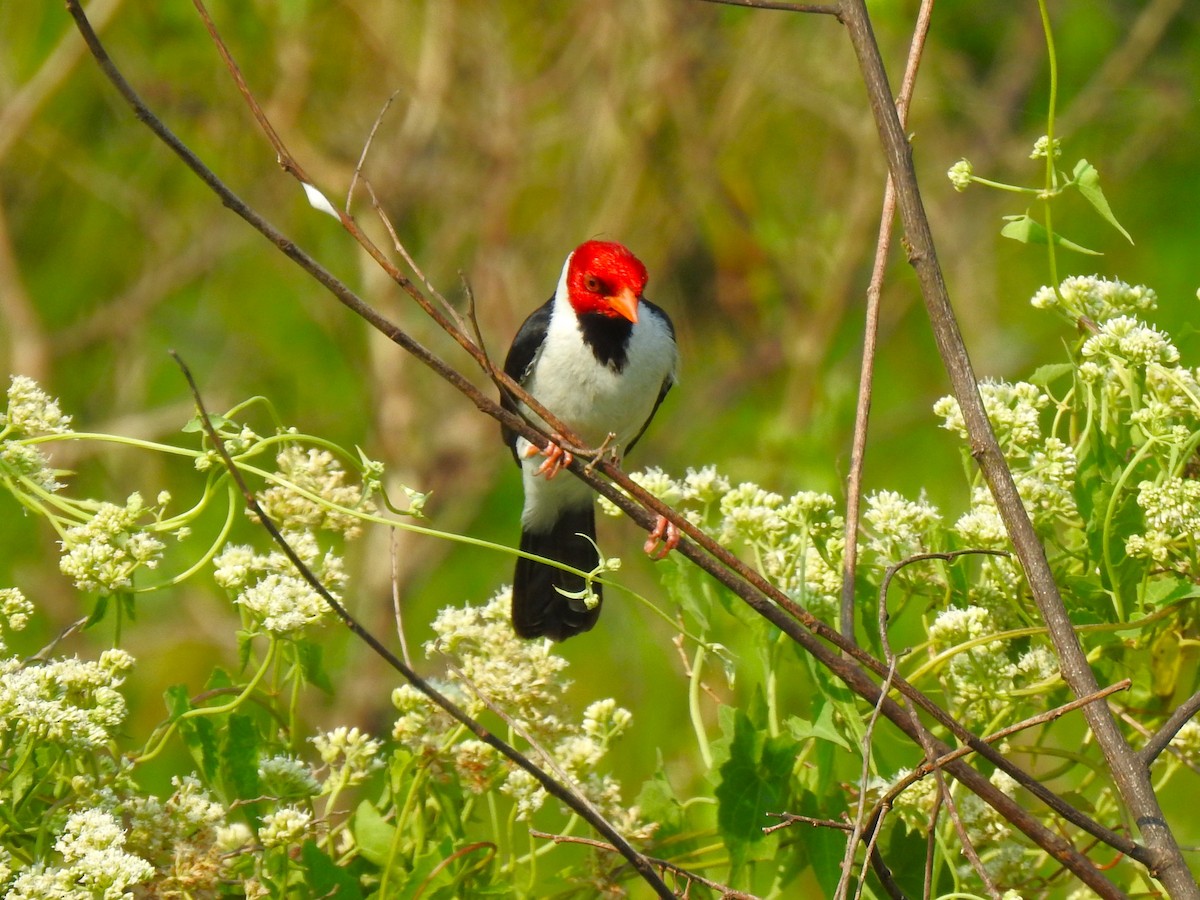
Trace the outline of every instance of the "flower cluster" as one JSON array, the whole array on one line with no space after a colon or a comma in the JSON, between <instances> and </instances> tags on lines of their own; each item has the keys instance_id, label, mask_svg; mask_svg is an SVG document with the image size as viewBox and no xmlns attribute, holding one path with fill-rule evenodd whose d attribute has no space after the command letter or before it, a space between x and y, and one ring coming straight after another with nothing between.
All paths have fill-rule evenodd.
<instances>
[{"instance_id":1,"label":"flower cluster","mask_svg":"<svg viewBox=\"0 0 1200 900\"><path fill-rule=\"evenodd\" d=\"M947 172L947 176L951 182L955 190L959 192L965 191L970 185L973 179L973 168L971 163L964 158L953 164Z\"/></svg>"},{"instance_id":2,"label":"flower cluster","mask_svg":"<svg viewBox=\"0 0 1200 900\"><path fill-rule=\"evenodd\" d=\"M381 743L357 729L340 726L331 731L314 736L311 740L325 765L329 767L327 782L341 786L359 784L372 772L384 766L380 755Z\"/></svg>"},{"instance_id":3,"label":"flower cluster","mask_svg":"<svg viewBox=\"0 0 1200 900\"><path fill-rule=\"evenodd\" d=\"M61 857L61 866L49 866L43 862L25 868L11 884L6 895L7 900L42 900L46 898L95 897L111 900L125 900L134 896L130 889L154 876L154 867L143 859L126 851L126 833L112 813L100 810L86 810L70 814L53 848Z\"/></svg>"},{"instance_id":4,"label":"flower cluster","mask_svg":"<svg viewBox=\"0 0 1200 900\"><path fill-rule=\"evenodd\" d=\"M1126 551L1131 557L1149 559L1160 565L1178 569L1184 574L1191 574L1196 570L1195 547L1195 535L1200 533L1200 480L1171 476L1158 483L1146 479L1138 485L1137 504L1143 510L1145 532L1130 535L1126 542Z\"/></svg>"},{"instance_id":5,"label":"flower cluster","mask_svg":"<svg viewBox=\"0 0 1200 900\"><path fill-rule=\"evenodd\" d=\"M15 658L0 659L0 744L32 739L45 740L78 750L108 744L126 717L124 696L117 690L135 661L125 650L111 649L103 652L98 660L58 659L26 664Z\"/></svg>"},{"instance_id":6,"label":"flower cluster","mask_svg":"<svg viewBox=\"0 0 1200 900\"><path fill-rule=\"evenodd\" d=\"M1003 642L995 637L1003 630L990 609L974 605L963 608L951 607L938 614L928 629L931 652L951 654L942 674L942 682L952 707L968 721L986 720L1001 710L1012 706L1014 691L1034 685L1043 685L1058 678L1057 659L1043 645L1036 644L1013 658Z\"/></svg>"},{"instance_id":7,"label":"flower cluster","mask_svg":"<svg viewBox=\"0 0 1200 900\"><path fill-rule=\"evenodd\" d=\"M787 498L748 481L734 486L711 466L700 470L688 469L684 477L677 480L656 468L632 475L635 481L659 498L680 510L691 522L713 534L718 541L730 547L745 547L761 570L784 591L809 606L810 612L827 619L835 617L841 586L841 560L844 548L844 521L831 494L803 490ZM610 515L618 514L617 508L603 499L600 508Z\"/></svg>"},{"instance_id":8,"label":"flower cluster","mask_svg":"<svg viewBox=\"0 0 1200 900\"><path fill-rule=\"evenodd\" d=\"M123 507L108 503L101 503L93 516L83 523L67 530L62 541L63 555L59 562L61 571L72 579L79 590L107 595L131 589L135 572L140 568L153 569L157 567L164 544L139 522L149 513L139 493L132 493Z\"/></svg>"},{"instance_id":9,"label":"flower cluster","mask_svg":"<svg viewBox=\"0 0 1200 900\"><path fill-rule=\"evenodd\" d=\"M1072 323L1083 317L1097 324L1119 316L1136 315L1155 310L1157 306L1157 294L1146 286L1132 286L1119 280L1110 280L1095 276L1071 276L1063 280L1057 291L1052 287L1044 286L1037 291L1031 300L1031 305L1036 308L1057 311L1065 315Z\"/></svg>"},{"instance_id":10,"label":"flower cluster","mask_svg":"<svg viewBox=\"0 0 1200 900\"><path fill-rule=\"evenodd\" d=\"M629 834L648 834L636 808L622 802L618 782L599 770L610 745L629 727L632 716L610 699L593 702L584 713L582 725L568 721L565 693L570 683L563 674L568 662L553 653L549 641L522 641L513 635L508 617L512 594L506 587L481 607L443 608L432 625L437 637L424 646L428 656L446 655L453 661L447 679L435 686L474 716L481 715L489 705L501 711L519 733L527 735L550 753L556 766L564 770L594 804ZM518 818L527 819L543 806L547 793L526 771L514 766L489 745L472 737L459 723L407 684L393 691L393 701L399 713L392 736L435 767L450 769L468 792L478 794L497 788L515 801Z\"/></svg>"},{"instance_id":11,"label":"flower cluster","mask_svg":"<svg viewBox=\"0 0 1200 900\"><path fill-rule=\"evenodd\" d=\"M1062 522L1073 523L1078 521L1075 491L1077 460L1074 448L1055 436L1045 436L1041 422L1044 412L1051 407L1051 398L1033 383L984 381L978 387L990 422L1011 469L1020 495L1035 526L1046 532ZM989 493L976 488L972 494L971 509L954 525L965 546L1000 550L1006 543L999 514ZM966 439L967 431L960 405L953 396L945 396L934 404L934 413L943 419L943 427Z\"/></svg>"},{"instance_id":12,"label":"flower cluster","mask_svg":"<svg viewBox=\"0 0 1200 900\"><path fill-rule=\"evenodd\" d=\"M0 483L6 482L12 487L22 484L42 493L54 493L62 488L56 472L43 452L38 438L49 436L69 434L71 418L61 412L57 401L50 397L31 379L25 376L13 376L7 392L7 408L0 416Z\"/></svg>"},{"instance_id":13,"label":"flower cluster","mask_svg":"<svg viewBox=\"0 0 1200 900\"><path fill-rule=\"evenodd\" d=\"M7 393L7 408L0 420L0 435L14 434L23 437L32 437L70 433L71 417L62 413L57 401L44 392L33 379L20 375L12 376Z\"/></svg>"},{"instance_id":14,"label":"flower cluster","mask_svg":"<svg viewBox=\"0 0 1200 900\"><path fill-rule=\"evenodd\" d=\"M257 555L248 545L228 545L214 561L216 582L234 594L236 603L245 613L252 624L278 636L295 636L305 628L324 619L330 611L327 602L295 569L288 557L280 551ZM283 534L296 554L332 594L344 585L346 577L342 559L331 551L322 552L314 535L309 531L289 532Z\"/></svg>"},{"instance_id":15,"label":"flower cluster","mask_svg":"<svg viewBox=\"0 0 1200 900\"><path fill-rule=\"evenodd\" d=\"M280 481L258 495L257 499L265 514L276 523L286 522L290 529L327 530L338 532L349 540L361 534L361 518L344 510L365 513L373 512L374 506L362 485L349 482L347 472L332 452L326 449L308 448L291 443L278 453L276 459Z\"/></svg>"},{"instance_id":16,"label":"flower cluster","mask_svg":"<svg viewBox=\"0 0 1200 900\"><path fill-rule=\"evenodd\" d=\"M1048 135L1043 135L1036 140L1034 146L1029 155L1029 159L1043 159L1052 154L1055 159L1061 157L1062 151L1060 139L1055 138L1052 142Z\"/></svg>"}]
</instances>

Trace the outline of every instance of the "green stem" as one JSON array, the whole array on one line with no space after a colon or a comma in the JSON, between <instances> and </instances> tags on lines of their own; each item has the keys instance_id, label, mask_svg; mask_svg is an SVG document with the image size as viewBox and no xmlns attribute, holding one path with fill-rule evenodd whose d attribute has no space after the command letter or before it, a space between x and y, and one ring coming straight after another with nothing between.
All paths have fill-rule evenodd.
<instances>
[{"instance_id":1,"label":"green stem","mask_svg":"<svg viewBox=\"0 0 1200 900\"><path fill-rule=\"evenodd\" d=\"M246 687L231 702L215 707L201 707L190 709L171 721L153 750L149 750L134 760L134 765L140 765L153 759L161 753L181 721L188 719L218 715L230 712L238 708L257 688L262 679L270 668L276 653L277 639L272 636L269 640L267 651L263 661Z\"/></svg>"},{"instance_id":2,"label":"green stem","mask_svg":"<svg viewBox=\"0 0 1200 900\"><path fill-rule=\"evenodd\" d=\"M694 730L696 734L701 756L706 768L711 770L713 766L712 753L704 726L700 704L701 681L700 676L706 652L705 643L699 643L693 660L691 676L689 683L689 711Z\"/></svg>"},{"instance_id":3,"label":"green stem","mask_svg":"<svg viewBox=\"0 0 1200 900\"><path fill-rule=\"evenodd\" d=\"M1056 254L1052 221L1051 200L1056 190L1055 161L1055 137L1054 132L1058 87L1058 71L1055 47L1046 0L1037 0L1047 47L1049 83L1049 93L1046 134L1047 144L1046 148L1044 218L1048 237L1047 246L1050 281L1055 293L1059 293L1059 278L1057 273Z\"/></svg>"},{"instance_id":4,"label":"green stem","mask_svg":"<svg viewBox=\"0 0 1200 900\"><path fill-rule=\"evenodd\" d=\"M1120 497L1124 490L1125 484L1155 442L1149 439L1142 446L1122 472L1115 484L1105 512L1103 531L1101 536L1102 542L1103 563L1110 582L1115 611L1119 622L1125 620L1124 606L1111 551L1112 523Z\"/></svg>"}]
</instances>

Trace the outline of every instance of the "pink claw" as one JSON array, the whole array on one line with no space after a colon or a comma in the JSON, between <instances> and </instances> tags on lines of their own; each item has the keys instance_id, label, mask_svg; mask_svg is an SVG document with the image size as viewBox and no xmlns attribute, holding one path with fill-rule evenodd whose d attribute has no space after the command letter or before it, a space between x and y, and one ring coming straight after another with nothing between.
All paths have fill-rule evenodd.
<instances>
[{"instance_id":1,"label":"pink claw","mask_svg":"<svg viewBox=\"0 0 1200 900\"><path fill-rule=\"evenodd\" d=\"M530 458L540 453L547 457L536 472L549 480L553 479L561 470L570 466L573 461L573 455L564 449L552 440L544 450L532 445L525 451L525 457Z\"/></svg>"},{"instance_id":2,"label":"pink claw","mask_svg":"<svg viewBox=\"0 0 1200 900\"><path fill-rule=\"evenodd\" d=\"M654 529L649 534L644 546L644 552L652 559L657 561L665 558L674 549L679 545L680 535L678 528L663 516L658 516Z\"/></svg>"}]
</instances>

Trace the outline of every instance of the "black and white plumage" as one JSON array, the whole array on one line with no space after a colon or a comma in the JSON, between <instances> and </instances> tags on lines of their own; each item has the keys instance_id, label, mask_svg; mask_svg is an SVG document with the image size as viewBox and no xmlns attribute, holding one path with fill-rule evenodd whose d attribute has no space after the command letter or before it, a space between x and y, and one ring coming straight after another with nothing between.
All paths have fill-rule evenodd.
<instances>
[{"instance_id":1,"label":"black and white plumage","mask_svg":"<svg viewBox=\"0 0 1200 900\"><path fill-rule=\"evenodd\" d=\"M622 456L638 441L675 380L677 353L673 326L665 311L641 297L647 277L643 264L621 244L588 240L568 256L554 296L527 318L515 337L504 370L590 447L600 447L612 433L608 446ZM552 452L545 461L537 459L538 449L507 428L502 433L522 471L525 496L520 547L523 552L556 560L587 573L598 565L593 494L589 485L570 475L558 479L559 455ZM589 610L583 600L563 595L584 591L584 579L572 572L522 557L517 560L513 584L512 619L517 635L528 638L547 636L558 641L593 628L600 611L599 603ZM541 425L540 418L505 394L502 404ZM600 585L593 586L599 599Z\"/></svg>"}]
</instances>

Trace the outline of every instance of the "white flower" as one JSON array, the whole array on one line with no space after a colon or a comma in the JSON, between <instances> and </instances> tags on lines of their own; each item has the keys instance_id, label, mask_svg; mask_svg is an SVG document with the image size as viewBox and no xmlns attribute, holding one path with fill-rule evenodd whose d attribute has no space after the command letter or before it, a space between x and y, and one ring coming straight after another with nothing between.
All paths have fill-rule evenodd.
<instances>
[{"instance_id":1,"label":"white flower","mask_svg":"<svg viewBox=\"0 0 1200 900\"><path fill-rule=\"evenodd\" d=\"M1175 365L1179 359L1179 352L1170 341L1167 335L1133 317L1123 315L1108 320L1101 324L1099 332L1086 341L1080 352L1085 360L1097 361L1100 365L1110 367L1116 362L1141 369L1153 363L1169 366Z\"/></svg>"},{"instance_id":2,"label":"white flower","mask_svg":"<svg viewBox=\"0 0 1200 900\"><path fill-rule=\"evenodd\" d=\"M1059 310L1073 320L1084 316L1099 324L1116 317L1152 311L1157 308L1157 296L1153 290L1144 286L1133 286L1118 280L1110 280L1095 276L1069 276L1061 284L1057 293L1050 287L1042 287L1035 294L1030 304L1039 309Z\"/></svg>"},{"instance_id":3,"label":"white flower","mask_svg":"<svg viewBox=\"0 0 1200 900\"><path fill-rule=\"evenodd\" d=\"M947 176L952 183L955 190L959 192L965 191L971 183L973 176L973 171L971 163L964 158L953 164L947 172Z\"/></svg>"},{"instance_id":4,"label":"white flower","mask_svg":"<svg viewBox=\"0 0 1200 900\"><path fill-rule=\"evenodd\" d=\"M338 459L329 450L289 445L277 454L276 463L284 484L276 484L259 494L257 499L265 514L274 522L293 530L335 530L348 539L361 534L361 521L357 516L335 509L331 505L366 513L373 512L374 506L364 494L362 486L346 482L349 476Z\"/></svg>"},{"instance_id":5,"label":"white flower","mask_svg":"<svg viewBox=\"0 0 1200 900\"><path fill-rule=\"evenodd\" d=\"M135 571L140 568L152 569L157 566L164 544L137 524L145 511L140 493L129 495L124 507L103 502L88 522L69 528L62 543L64 554L60 561L61 572L73 579L78 590L108 594L130 589Z\"/></svg>"},{"instance_id":6,"label":"white flower","mask_svg":"<svg viewBox=\"0 0 1200 900\"><path fill-rule=\"evenodd\" d=\"M1038 386L1023 382L1011 383L986 381L979 382L979 389L986 413L1007 456L1015 450L1025 449L1041 441L1040 413L1049 405L1050 399ZM965 422L957 400L951 396L942 398L934 404L933 412L944 420L942 427L955 432L964 439L968 437Z\"/></svg>"},{"instance_id":7,"label":"white flower","mask_svg":"<svg viewBox=\"0 0 1200 900\"><path fill-rule=\"evenodd\" d=\"M298 844L310 830L312 817L311 813L293 806L287 806L275 811L264 815L259 827L258 837L264 848L270 848L280 846L284 847Z\"/></svg>"},{"instance_id":8,"label":"white flower","mask_svg":"<svg viewBox=\"0 0 1200 900\"><path fill-rule=\"evenodd\" d=\"M894 491L880 491L867 496L863 521L875 532L867 544L889 562L897 562L916 553L927 552L931 549L930 537L942 518L936 508L924 500L910 501Z\"/></svg>"},{"instance_id":9,"label":"white flower","mask_svg":"<svg viewBox=\"0 0 1200 900\"><path fill-rule=\"evenodd\" d=\"M1056 159L1060 157L1062 152L1060 139L1054 138L1052 145L1049 136L1043 135L1037 139L1029 157L1031 159L1046 158L1052 147L1053 157Z\"/></svg>"},{"instance_id":10,"label":"white flower","mask_svg":"<svg viewBox=\"0 0 1200 900\"><path fill-rule=\"evenodd\" d=\"M383 766L383 760L377 757L383 744L357 729L341 726L329 732L315 736L311 740L322 759L331 769L330 781L340 781L344 784L358 784L373 771Z\"/></svg>"},{"instance_id":11,"label":"white flower","mask_svg":"<svg viewBox=\"0 0 1200 900\"><path fill-rule=\"evenodd\" d=\"M8 405L6 413L0 420L0 431L12 431L27 437L70 433L71 417L62 413L57 402L42 390L34 380L26 376L14 375L7 392Z\"/></svg>"},{"instance_id":12,"label":"white flower","mask_svg":"<svg viewBox=\"0 0 1200 900\"><path fill-rule=\"evenodd\" d=\"M0 478L8 479L26 479L39 489L53 494L64 486L57 480L57 473L38 447L18 440L0 440Z\"/></svg>"},{"instance_id":13,"label":"white flower","mask_svg":"<svg viewBox=\"0 0 1200 900\"><path fill-rule=\"evenodd\" d=\"M10 734L29 733L72 748L92 748L106 744L126 718L125 698L117 691L133 659L123 650L108 650L96 661L82 661L76 658L24 665L15 659L0 659L0 738Z\"/></svg>"},{"instance_id":14,"label":"white flower","mask_svg":"<svg viewBox=\"0 0 1200 900\"><path fill-rule=\"evenodd\" d=\"M272 573L264 577L238 595L234 602L244 608L266 630L282 636L292 635L309 625L321 621L329 611L326 601L303 579L297 575L284 575Z\"/></svg>"},{"instance_id":15,"label":"white flower","mask_svg":"<svg viewBox=\"0 0 1200 900\"><path fill-rule=\"evenodd\" d=\"M71 873L72 881L90 897L117 898L133 897L127 889L152 878L155 873L154 867L146 861L125 851L126 835L122 827L111 813L96 808L70 814L62 833L56 842L55 849L62 854L65 868Z\"/></svg>"},{"instance_id":16,"label":"white flower","mask_svg":"<svg viewBox=\"0 0 1200 900\"><path fill-rule=\"evenodd\" d=\"M33 605L18 588L5 588L0 590L0 621L9 631L19 631L24 629L33 610Z\"/></svg>"}]
</instances>

